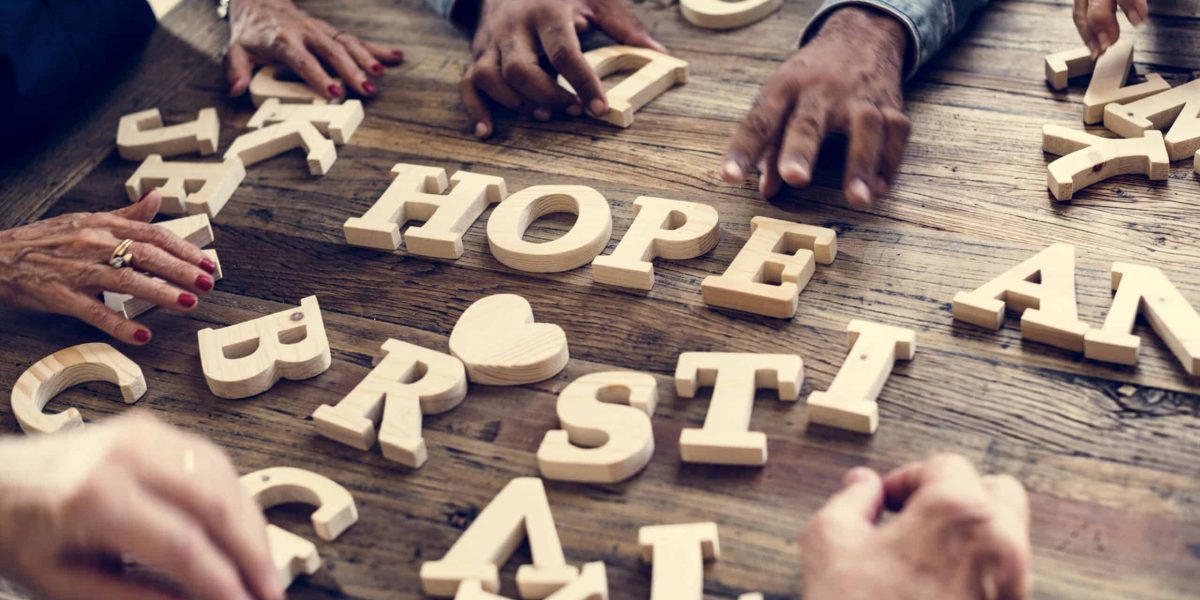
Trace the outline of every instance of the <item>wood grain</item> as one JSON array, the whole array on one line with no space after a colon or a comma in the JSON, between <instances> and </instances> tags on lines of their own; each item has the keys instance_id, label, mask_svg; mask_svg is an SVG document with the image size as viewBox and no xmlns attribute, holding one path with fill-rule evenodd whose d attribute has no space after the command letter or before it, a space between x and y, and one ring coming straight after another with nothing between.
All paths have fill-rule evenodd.
<instances>
[{"instance_id":1,"label":"wood grain","mask_svg":"<svg viewBox=\"0 0 1200 600\"><path fill-rule=\"evenodd\" d=\"M1036 598L1193 598L1200 565L1200 378L1189 378L1146 324L1141 363L1134 369L1085 360L1081 355L1022 340L1013 316L998 333L954 322L949 307L955 292L974 288L1056 241L1077 245L1080 319L1099 326L1110 304L1109 271L1114 260L1160 266L1189 302L1200 307L1200 187L1187 160L1174 163L1167 183L1123 175L1084 190L1069 204L1055 205L1046 190L1040 128L1052 122L1079 128L1084 81L1056 93L1043 82L1043 55L1078 44L1066 2L1005 1L991 5L962 39L914 78L906 92L915 132L894 193L869 213L850 211L840 199L840 146L829 145L813 186L770 203L759 200L753 185L725 186L715 172L729 134L767 77L789 53L816 1L789 2L762 22L731 32L707 32L686 23L676 7L648 1L634 7L654 36L690 65L689 81L648 104L626 131L586 118L544 124L502 115L494 141L475 141L455 90L469 56L465 37L412 0L315 0L301 5L339 28L403 47L409 60L383 78L381 96L365 103L366 119L325 178L310 177L300 153L257 163L213 224L225 278L189 317L154 310L142 319L156 331L151 348L120 348L143 368L150 389L139 405L170 422L209 436L228 450L243 473L275 465L308 467L343 484L359 503L360 522L332 544L312 537L307 508L272 509L272 521L315 541L327 563L318 575L293 585L291 598L418 598L420 563L441 557L475 515L513 477L537 475L535 451L546 430L556 429L555 394L582 374L615 369L648 370L659 384L655 454L645 471L623 484L546 483L568 562L606 561L614 599L648 598L651 572L638 558L637 529L644 525L713 521L719 524L723 557L705 568L705 597L730 598L751 590L775 598L800 596L799 561L793 534L838 486L843 470L863 463L883 470L943 450L965 454L987 471L1012 473L1028 485L1033 497ZM511 192L533 185L588 185L608 197L615 218L610 253L633 221L632 199L645 195L710 204L721 214L722 241L708 256L657 263L654 290L631 292L594 284L589 268L554 274L517 273L487 252L486 213L464 236L465 255L453 262L346 246L341 224L369 208L392 180L390 169L398 161L504 177ZM342 398L367 374L383 340L390 337L443 351L457 317L476 299L501 292L527 297L539 321L563 326L572 357L566 370L547 382L514 388L473 386L461 407L423 422L430 461L416 472L319 436L309 418L316 406ZM146 53L71 126L49 135L21 162L0 166L0 227L71 211L111 209L126 204L121 185L138 165L118 159L113 142L118 115L158 105L169 122L186 119L204 106L218 106L226 147L254 113L249 100L228 100L219 63L227 33L206 2L189 2L171 14ZM750 429L767 433L771 459L762 469L683 464L677 447L681 429L702 426L711 394L677 399L670 382L679 354L688 351L800 353L808 375L798 404L756 401ZM263 396L231 403L210 395L200 369L195 332L282 310L310 294L319 296L333 353L331 370L307 382L282 381ZM708 309L701 303L699 281L724 270L748 237L750 218L759 215L836 229L839 258L817 268L792 321ZM914 361L898 363L879 398L880 430L869 438L807 424L804 397L829 387L847 351L844 328L854 318L916 330L922 347ZM1178 85L1200 66L1196 7L1170 0L1137 35L1137 72L1155 71ZM65 346L103 339L97 332L70 320L0 311L0 381L14 382L29 364ZM62 393L46 410L78 405L90 419L124 410L111 386L87 385ZM526 239L550 240L571 228L570 217L535 222ZM512 596L515 566L530 559L522 549L502 571L506 593ZM19 432L7 403L1 404L0 432Z\"/></svg>"}]
</instances>

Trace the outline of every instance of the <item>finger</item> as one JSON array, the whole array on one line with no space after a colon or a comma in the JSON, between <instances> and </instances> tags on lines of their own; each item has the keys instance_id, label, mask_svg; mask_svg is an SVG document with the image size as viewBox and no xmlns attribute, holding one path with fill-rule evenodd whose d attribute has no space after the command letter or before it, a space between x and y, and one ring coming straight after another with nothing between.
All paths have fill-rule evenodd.
<instances>
[{"instance_id":1,"label":"finger","mask_svg":"<svg viewBox=\"0 0 1200 600\"><path fill-rule=\"evenodd\" d=\"M891 107L880 110L884 119L885 139L885 144L881 158L879 170L879 175L882 179L886 188L890 188L901 165L911 130L911 120L901 111Z\"/></svg>"},{"instance_id":2,"label":"finger","mask_svg":"<svg viewBox=\"0 0 1200 600\"><path fill-rule=\"evenodd\" d=\"M1122 10L1133 27L1140 27L1146 20L1148 16L1148 4L1147 0L1117 0L1117 4Z\"/></svg>"},{"instance_id":3,"label":"finger","mask_svg":"<svg viewBox=\"0 0 1200 600\"><path fill-rule=\"evenodd\" d=\"M785 130L778 168L784 181L791 186L799 188L807 186L811 182L813 171L826 131L827 108L823 101L809 100L803 97L793 110Z\"/></svg>"},{"instance_id":4,"label":"finger","mask_svg":"<svg viewBox=\"0 0 1200 600\"><path fill-rule=\"evenodd\" d=\"M520 95L508 85L501 74L499 52L492 46L483 53L472 67L474 85L497 103L511 110L519 110L523 101Z\"/></svg>"},{"instance_id":5,"label":"finger","mask_svg":"<svg viewBox=\"0 0 1200 600\"><path fill-rule=\"evenodd\" d=\"M134 320L126 319L94 298L76 291L64 288L49 291L60 305L54 308L55 312L72 316L92 326L125 343L133 345L144 345L151 340L152 334L148 328Z\"/></svg>"},{"instance_id":6,"label":"finger","mask_svg":"<svg viewBox=\"0 0 1200 600\"><path fill-rule=\"evenodd\" d=\"M860 103L850 110L849 140L844 178L844 194L849 205L857 209L869 208L873 198L879 194L879 186L876 182L884 140L883 118L879 109L871 103Z\"/></svg>"},{"instance_id":7,"label":"finger","mask_svg":"<svg viewBox=\"0 0 1200 600\"><path fill-rule=\"evenodd\" d=\"M1116 19L1116 8L1114 0L1089 0L1086 16L1089 28L1094 34L1100 53L1105 51L1119 38L1119 26Z\"/></svg>"},{"instance_id":8,"label":"finger","mask_svg":"<svg viewBox=\"0 0 1200 600\"><path fill-rule=\"evenodd\" d=\"M187 290L203 295L211 291L214 285L213 278L200 266L187 263L176 256L158 247L140 242L135 242L130 249L134 256L134 263L137 269L152 274ZM190 299L191 304L185 303L181 294L180 305L189 309L195 302L194 298ZM176 293L181 291L173 288Z\"/></svg>"},{"instance_id":9,"label":"finger","mask_svg":"<svg viewBox=\"0 0 1200 600\"><path fill-rule=\"evenodd\" d=\"M229 97L239 97L248 89L252 74L253 64L244 47L237 43L230 45L225 57L226 75L229 86Z\"/></svg>"},{"instance_id":10,"label":"finger","mask_svg":"<svg viewBox=\"0 0 1200 600\"><path fill-rule=\"evenodd\" d=\"M623 44L649 48L660 52L667 53L667 48L650 36L640 21L624 2L611 2L597 3L592 19L600 29L616 41Z\"/></svg>"},{"instance_id":11,"label":"finger","mask_svg":"<svg viewBox=\"0 0 1200 600\"><path fill-rule=\"evenodd\" d=\"M1005 475L982 477L982 484L996 507L991 527L997 563L991 575L997 587L997 600L1023 600L1028 597L1031 578L1030 574L1029 505L1028 496L1024 488L1015 478Z\"/></svg>"},{"instance_id":12,"label":"finger","mask_svg":"<svg viewBox=\"0 0 1200 600\"><path fill-rule=\"evenodd\" d=\"M148 583L133 581L95 567L79 567L65 566L47 575L39 584L46 597L55 598L87 598L91 600L181 600L177 596Z\"/></svg>"},{"instance_id":13,"label":"finger","mask_svg":"<svg viewBox=\"0 0 1200 600\"><path fill-rule=\"evenodd\" d=\"M84 277L87 284L107 291L127 294L176 312L187 312L193 309L198 301L195 294L182 290L163 281L154 279L131 268L115 269L107 265L96 265L89 267Z\"/></svg>"},{"instance_id":14,"label":"finger","mask_svg":"<svg viewBox=\"0 0 1200 600\"><path fill-rule=\"evenodd\" d=\"M377 60L367 48L363 42L353 35L342 33L335 38L335 41L341 44L361 69L370 73L375 76L380 76L385 72L385 68L381 61Z\"/></svg>"},{"instance_id":15,"label":"finger","mask_svg":"<svg viewBox=\"0 0 1200 600\"><path fill-rule=\"evenodd\" d=\"M721 173L723 179L727 182L733 183L742 181L752 165L758 161L768 143L778 135L785 115L789 108L789 101L780 94L775 93L772 85L768 83L735 131L722 162Z\"/></svg>"},{"instance_id":16,"label":"finger","mask_svg":"<svg viewBox=\"0 0 1200 600\"><path fill-rule=\"evenodd\" d=\"M260 508L244 491L228 458L205 443L197 441L197 446L189 449L195 461L210 461L202 467L206 476L202 479L191 475L178 464L167 464L162 461L180 460L178 456L167 458L168 452L142 456L143 468L138 471L138 479L154 494L166 503L184 511L203 527L207 534L234 563L245 581L250 583L260 598L277 598L283 594L265 537L266 521Z\"/></svg>"},{"instance_id":17,"label":"finger","mask_svg":"<svg viewBox=\"0 0 1200 600\"><path fill-rule=\"evenodd\" d=\"M1089 0L1074 0L1073 7L1072 17L1078 32L1084 43L1089 49L1093 59L1097 57L1100 53L1100 48L1095 35L1091 28L1087 18Z\"/></svg>"},{"instance_id":18,"label":"finger","mask_svg":"<svg viewBox=\"0 0 1200 600\"><path fill-rule=\"evenodd\" d=\"M153 220L161 206L161 192L156 188L152 188L144 193L141 198L137 202L123 208L112 211L110 214L130 220L148 223Z\"/></svg>"},{"instance_id":19,"label":"finger","mask_svg":"<svg viewBox=\"0 0 1200 600\"><path fill-rule=\"evenodd\" d=\"M331 66L341 79L360 95L371 96L375 94L376 88L348 51L346 47L325 34L317 32L309 35L307 39L307 47ZM349 34L342 34L343 37Z\"/></svg>"},{"instance_id":20,"label":"finger","mask_svg":"<svg viewBox=\"0 0 1200 600\"><path fill-rule=\"evenodd\" d=\"M578 37L569 19L565 21L559 21L540 29L538 33L540 42L552 65L571 85L582 102L594 116L603 115L608 109L604 89L599 78L583 56Z\"/></svg>"},{"instance_id":21,"label":"finger","mask_svg":"<svg viewBox=\"0 0 1200 600\"><path fill-rule=\"evenodd\" d=\"M854 522L873 526L879 518L884 502L884 488L882 480L876 472L866 467L856 467L847 471L843 477L843 488L831 497L821 511L834 515L848 523Z\"/></svg>"},{"instance_id":22,"label":"finger","mask_svg":"<svg viewBox=\"0 0 1200 600\"><path fill-rule=\"evenodd\" d=\"M405 56L402 50L395 48L389 48L367 41L362 41L362 43L371 54L378 60L389 66L397 65L403 62Z\"/></svg>"},{"instance_id":23,"label":"finger","mask_svg":"<svg viewBox=\"0 0 1200 600\"><path fill-rule=\"evenodd\" d=\"M168 252L189 265L200 265L207 257L200 248L162 227L138 221L119 219L115 219L110 222L102 221L118 239L130 239L157 247Z\"/></svg>"},{"instance_id":24,"label":"finger","mask_svg":"<svg viewBox=\"0 0 1200 600\"><path fill-rule=\"evenodd\" d=\"M284 39L276 45L277 58L290 68L306 82L311 88L329 99L340 99L344 91L341 86L326 72L319 62L300 39L293 37Z\"/></svg>"},{"instance_id":25,"label":"finger","mask_svg":"<svg viewBox=\"0 0 1200 600\"><path fill-rule=\"evenodd\" d=\"M500 60L501 74L505 82L517 91L535 107L548 111L562 110L574 103L574 97L555 83L540 65L533 47L533 40L529 32L522 30L511 32L512 36L500 43Z\"/></svg>"},{"instance_id":26,"label":"finger","mask_svg":"<svg viewBox=\"0 0 1200 600\"><path fill-rule=\"evenodd\" d=\"M759 173L759 186L760 194L765 200L773 197L780 191L783 183L778 170L779 140L775 139L767 145L757 166Z\"/></svg>"},{"instance_id":27,"label":"finger","mask_svg":"<svg viewBox=\"0 0 1200 600\"><path fill-rule=\"evenodd\" d=\"M471 66L460 82L460 93L464 106L473 125L474 134L481 139L485 139L493 133L493 119L486 99L481 95L476 87L474 77L474 67Z\"/></svg>"},{"instance_id":28,"label":"finger","mask_svg":"<svg viewBox=\"0 0 1200 600\"><path fill-rule=\"evenodd\" d=\"M960 455L944 454L931 457L923 461L911 463L898 468L883 477L886 501L888 508L898 511L908 504L914 495L922 489L946 483L978 486L980 478L973 465Z\"/></svg>"}]
</instances>

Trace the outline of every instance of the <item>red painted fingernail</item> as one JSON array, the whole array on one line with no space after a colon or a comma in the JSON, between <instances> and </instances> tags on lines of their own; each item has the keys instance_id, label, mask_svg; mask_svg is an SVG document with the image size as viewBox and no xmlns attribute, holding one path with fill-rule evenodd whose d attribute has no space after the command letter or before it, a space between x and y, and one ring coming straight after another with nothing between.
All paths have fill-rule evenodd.
<instances>
[{"instance_id":1,"label":"red painted fingernail","mask_svg":"<svg viewBox=\"0 0 1200 600\"><path fill-rule=\"evenodd\" d=\"M383 65L379 63L376 63L371 66L370 70L376 74L382 74L385 69Z\"/></svg>"},{"instance_id":2,"label":"red painted fingernail","mask_svg":"<svg viewBox=\"0 0 1200 600\"><path fill-rule=\"evenodd\" d=\"M187 293L185 292L180 294L177 300L179 305L185 308L190 308L196 305L197 299L193 294Z\"/></svg>"},{"instance_id":3,"label":"red painted fingernail","mask_svg":"<svg viewBox=\"0 0 1200 600\"><path fill-rule=\"evenodd\" d=\"M328 88L329 94L334 97L338 97L342 96L342 89L340 85L336 84L331 84Z\"/></svg>"},{"instance_id":4,"label":"red painted fingernail","mask_svg":"<svg viewBox=\"0 0 1200 600\"><path fill-rule=\"evenodd\" d=\"M141 343L145 343L149 341L150 337L150 332L143 329L139 329L134 332L133 336L135 340Z\"/></svg>"},{"instance_id":5,"label":"red painted fingernail","mask_svg":"<svg viewBox=\"0 0 1200 600\"><path fill-rule=\"evenodd\" d=\"M143 192L139 198L139 202L145 199L155 188L150 188Z\"/></svg>"},{"instance_id":6,"label":"red painted fingernail","mask_svg":"<svg viewBox=\"0 0 1200 600\"><path fill-rule=\"evenodd\" d=\"M367 81L362 84L363 89L367 94L374 95L376 92L376 88L372 82Z\"/></svg>"},{"instance_id":7,"label":"red painted fingernail","mask_svg":"<svg viewBox=\"0 0 1200 600\"><path fill-rule=\"evenodd\" d=\"M400 50L393 50L391 53L393 57L395 57L399 58L404 56L403 52Z\"/></svg>"},{"instance_id":8,"label":"red painted fingernail","mask_svg":"<svg viewBox=\"0 0 1200 600\"><path fill-rule=\"evenodd\" d=\"M201 269L211 274L215 273L216 267L215 262L208 258L205 258L200 261L199 266Z\"/></svg>"},{"instance_id":9,"label":"red painted fingernail","mask_svg":"<svg viewBox=\"0 0 1200 600\"><path fill-rule=\"evenodd\" d=\"M210 291L213 287L214 283L212 278L207 275L199 275L195 281L195 287L203 291Z\"/></svg>"}]
</instances>

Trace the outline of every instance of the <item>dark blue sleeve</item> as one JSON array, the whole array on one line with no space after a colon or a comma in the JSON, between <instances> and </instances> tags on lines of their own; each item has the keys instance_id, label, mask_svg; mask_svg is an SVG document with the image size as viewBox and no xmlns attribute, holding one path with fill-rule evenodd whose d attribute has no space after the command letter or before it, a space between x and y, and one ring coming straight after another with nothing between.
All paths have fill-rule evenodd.
<instances>
[{"instance_id":1,"label":"dark blue sleeve","mask_svg":"<svg viewBox=\"0 0 1200 600\"><path fill-rule=\"evenodd\" d=\"M60 111L74 107L86 94L90 86L103 79L142 47L155 27L155 18L146 0L0 0L0 142L7 144L17 141L45 123Z\"/></svg>"}]
</instances>

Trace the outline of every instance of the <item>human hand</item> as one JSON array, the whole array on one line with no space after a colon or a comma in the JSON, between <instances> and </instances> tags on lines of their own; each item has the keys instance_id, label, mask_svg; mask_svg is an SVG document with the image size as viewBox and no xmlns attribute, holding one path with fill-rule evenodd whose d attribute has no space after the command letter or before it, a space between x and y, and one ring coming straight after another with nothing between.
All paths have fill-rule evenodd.
<instances>
[{"instance_id":1,"label":"human hand","mask_svg":"<svg viewBox=\"0 0 1200 600\"><path fill-rule=\"evenodd\" d=\"M66 433L0 440L0 575L32 590L36 596L57 600L84 598L95 600L163 600L179 598L175 592L119 571L126 559L167 576L196 600L284 600L283 588L269 554L262 511L240 486L238 475L224 452L212 443L135 413Z\"/></svg>"},{"instance_id":2,"label":"human hand","mask_svg":"<svg viewBox=\"0 0 1200 600\"><path fill-rule=\"evenodd\" d=\"M129 344L142 345L150 340L152 334L146 326L122 316L106 307L97 297L102 290L125 293L177 312L188 312L196 306L199 296L213 289L215 265L199 248L162 228L149 224L159 209L161 197L157 190L152 190L136 203L110 213L76 213L59 216L0 232L0 305L74 316ZM123 239L135 240L130 250L136 268L114 268L107 263ZM166 281L156 281L140 271L155 275Z\"/></svg>"},{"instance_id":3,"label":"human hand","mask_svg":"<svg viewBox=\"0 0 1200 600\"><path fill-rule=\"evenodd\" d=\"M873 471L860 467L846 472L843 486L807 524L801 538L806 600L884 600L918 598L926 600L1022 600L1028 597L1030 585L1029 503L1023 486L1010 476L980 476L966 459L952 455L941 455L896 469L882 479ZM882 525L876 524L885 505L899 513Z\"/></svg>"},{"instance_id":4,"label":"human hand","mask_svg":"<svg viewBox=\"0 0 1200 600\"><path fill-rule=\"evenodd\" d=\"M593 25L621 44L650 48L662 52L667 50L651 37L623 0L482 0L478 25L472 46L474 59L460 83L460 91L465 108L474 125L475 136L488 138L494 130L490 102L531 115L539 121L548 121L556 111L577 117L586 108L593 116L602 114L608 110L604 87L583 56L578 35ZM556 84L555 74L542 67L540 57L545 57L550 66L565 78L577 92L577 97Z\"/></svg>"},{"instance_id":5,"label":"human hand","mask_svg":"<svg viewBox=\"0 0 1200 600\"><path fill-rule=\"evenodd\" d=\"M849 137L844 183L844 197L854 208L864 208L886 193L901 163L911 124L903 111L902 70L909 35L898 20L874 9L850 5L832 12L812 39L786 61L766 83L755 102L734 133L721 166L721 177L728 183L742 182L754 165L760 173L759 188L764 199L776 195L784 182L793 187L808 186L826 132L842 133Z\"/></svg>"},{"instance_id":6,"label":"human hand","mask_svg":"<svg viewBox=\"0 0 1200 600\"><path fill-rule=\"evenodd\" d=\"M254 64L283 63L302 78L313 90L329 99L340 98L344 92L322 65L322 61L330 66L338 76L360 95L373 96L377 89L366 75L381 76L385 71L384 65L397 65L403 61L403 52L361 40L350 33L340 32L327 22L313 17L296 7L291 0L232 0L230 7L230 43L226 57L226 68L231 96L240 96L248 89Z\"/></svg>"},{"instance_id":7,"label":"human hand","mask_svg":"<svg viewBox=\"0 0 1200 600\"><path fill-rule=\"evenodd\" d=\"M1140 26L1148 17L1148 0L1074 0L1073 20L1080 35L1095 59L1120 38L1120 29L1116 17L1116 10L1119 6L1133 26Z\"/></svg>"}]
</instances>

